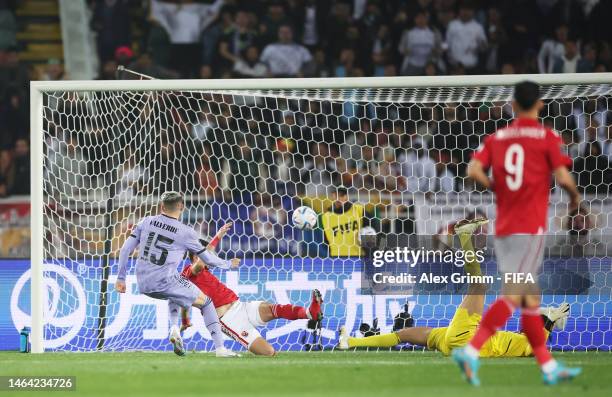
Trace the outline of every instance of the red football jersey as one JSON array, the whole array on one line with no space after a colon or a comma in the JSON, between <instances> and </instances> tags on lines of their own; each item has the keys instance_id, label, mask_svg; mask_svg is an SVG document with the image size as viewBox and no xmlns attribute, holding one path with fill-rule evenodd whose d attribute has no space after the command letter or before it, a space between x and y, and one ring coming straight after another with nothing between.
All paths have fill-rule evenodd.
<instances>
[{"instance_id":1,"label":"red football jersey","mask_svg":"<svg viewBox=\"0 0 612 397\"><path fill-rule=\"evenodd\" d=\"M197 286L206 296L210 297L215 308L217 308L236 301L239 299L237 295L207 269L202 270L199 274L193 275L191 271L191 265L187 265L183 270L181 274Z\"/></svg>"},{"instance_id":2,"label":"red football jersey","mask_svg":"<svg viewBox=\"0 0 612 397\"><path fill-rule=\"evenodd\" d=\"M560 166L571 166L572 160L562 152L562 141L555 132L541 125L536 119L517 119L506 128L500 129L486 138L473 157L481 162L485 169L492 168L492 189L496 195L497 206L496 235L501 236L515 234L536 234L545 232L547 227L547 215L552 172Z\"/></svg>"}]
</instances>

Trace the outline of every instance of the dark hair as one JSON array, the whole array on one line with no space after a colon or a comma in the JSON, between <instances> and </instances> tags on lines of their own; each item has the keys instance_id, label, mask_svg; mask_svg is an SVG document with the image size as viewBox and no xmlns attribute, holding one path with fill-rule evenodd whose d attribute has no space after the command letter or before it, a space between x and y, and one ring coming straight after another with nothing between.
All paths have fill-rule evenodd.
<instances>
[{"instance_id":1,"label":"dark hair","mask_svg":"<svg viewBox=\"0 0 612 397\"><path fill-rule=\"evenodd\" d=\"M166 191L161 196L160 201L164 209L172 211L177 209L179 204L184 202L183 194L175 191Z\"/></svg>"},{"instance_id":2,"label":"dark hair","mask_svg":"<svg viewBox=\"0 0 612 397\"><path fill-rule=\"evenodd\" d=\"M516 84L514 88L514 100L520 109L526 111L531 110L540 98L540 87L537 83L530 81L523 81Z\"/></svg>"}]
</instances>

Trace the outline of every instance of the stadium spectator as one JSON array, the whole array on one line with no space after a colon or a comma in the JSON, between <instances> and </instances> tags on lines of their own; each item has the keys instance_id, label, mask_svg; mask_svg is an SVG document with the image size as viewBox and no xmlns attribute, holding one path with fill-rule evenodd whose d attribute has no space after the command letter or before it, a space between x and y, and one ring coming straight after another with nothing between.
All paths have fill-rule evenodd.
<instances>
[{"instance_id":1,"label":"stadium spectator","mask_svg":"<svg viewBox=\"0 0 612 397\"><path fill-rule=\"evenodd\" d=\"M586 45L585 44L583 56L579 60L576 67L576 73L590 73L594 71L596 65L596 61L597 53L594 44L590 43Z\"/></svg>"},{"instance_id":2,"label":"stadium spectator","mask_svg":"<svg viewBox=\"0 0 612 397\"><path fill-rule=\"evenodd\" d=\"M121 46L116 49L114 58L118 65L127 66L133 61L134 53L132 49L128 46Z\"/></svg>"},{"instance_id":3,"label":"stadium spectator","mask_svg":"<svg viewBox=\"0 0 612 397\"><path fill-rule=\"evenodd\" d=\"M219 187L217 176L217 170L220 168L213 166L218 165L218 161L214 161L214 165L211 163L211 159L207 149L201 156L201 165L198 170L199 184L199 192L202 196L211 199L219 192L218 186Z\"/></svg>"},{"instance_id":4,"label":"stadium spectator","mask_svg":"<svg viewBox=\"0 0 612 397\"><path fill-rule=\"evenodd\" d=\"M257 39L257 34L249 25L249 19L247 13L244 11L238 11L235 16L235 21L232 27L221 38L218 49L220 57L219 66L226 69L235 64L241 57L245 53L247 49L255 44Z\"/></svg>"},{"instance_id":5,"label":"stadium spectator","mask_svg":"<svg viewBox=\"0 0 612 397\"><path fill-rule=\"evenodd\" d=\"M60 61L54 58L48 60L45 70L40 77L41 80L47 80L51 81L66 80L67 78L65 73L64 68Z\"/></svg>"},{"instance_id":6,"label":"stadium spectator","mask_svg":"<svg viewBox=\"0 0 612 397\"><path fill-rule=\"evenodd\" d=\"M389 26L383 23L379 28L372 46L372 56L373 70L372 74L375 76L381 76L385 75L385 69L386 65L393 64L394 60L394 48L393 50L394 42Z\"/></svg>"},{"instance_id":7,"label":"stadium spectator","mask_svg":"<svg viewBox=\"0 0 612 397\"><path fill-rule=\"evenodd\" d=\"M200 58L200 38L202 33L217 17L224 0L216 0L213 4L192 3L176 4L159 0L151 0L151 18L155 19L168 33L171 45L170 68L179 71L184 77L194 77Z\"/></svg>"},{"instance_id":8,"label":"stadium spectator","mask_svg":"<svg viewBox=\"0 0 612 397\"><path fill-rule=\"evenodd\" d=\"M209 79L214 77L214 75L212 67L208 64L204 64L203 66L202 64L199 70L199 78L202 79Z\"/></svg>"},{"instance_id":9,"label":"stadium spectator","mask_svg":"<svg viewBox=\"0 0 612 397\"><path fill-rule=\"evenodd\" d=\"M306 0L304 7L304 12L300 14L303 20L302 27L302 43L312 51L320 42L323 37L325 37L325 23L326 11L324 5L325 2L314 0Z\"/></svg>"},{"instance_id":10,"label":"stadium spectator","mask_svg":"<svg viewBox=\"0 0 612 397\"><path fill-rule=\"evenodd\" d=\"M564 149L565 153L571 158L574 159L579 156L579 146L576 141L575 134L570 130L564 130L561 135L565 147Z\"/></svg>"},{"instance_id":11,"label":"stadium spectator","mask_svg":"<svg viewBox=\"0 0 612 397\"><path fill-rule=\"evenodd\" d=\"M148 170L139 163L137 152L127 149L125 155L125 161L118 171L119 185L119 197L123 200L127 201L136 196L141 191L145 181L148 177Z\"/></svg>"},{"instance_id":12,"label":"stadium spectator","mask_svg":"<svg viewBox=\"0 0 612 397\"><path fill-rule=\"evenodd\" d=\"M340 182L340 174L336 168L336 164L330 153L329 144L322 142L313 142L310 147L309 155L301 172L301 180L304 185L304 194L313 197L326 195L329 187Z\"/></svg>"},{"instance_id":13,"label":"stadium spectator","mask_svg":"<svg viewBox=\"0 0 612 397\"><path fill-rule=\"evenodd\" d=\"M292 196L296 194L296 182L300 180L299 170L296 164L295 144L292 139L284 138L279 138L275 140L272 153L266 152L264 159L265 165L263 174L266 178L266 191L269 193ZM284 136L287 134L281 134Z\"/></svg>"},{"instance_id":14,"label":"stadium spectator","mask_svg":"<svg viewBox=\"0 0 612 397\"><path fill-rule=\"evenodd\" d=\"M538 67L539 73L552 73L558 59L563 57L565 53L565 45L568 39L568 27L564 24L560 24L555 30L555 37L545 40L541 46L538 55Z\"/></svg>"},{"instance_id":15,"label":"stadium spectator","mask_svg":"<svg viewBox=\"0 0 612 397\"><path fill-rule=\"evenodd\" d=\"M5 50L9 48L17 45L16 34L17 34L18 26L17 21L14 14L10 9L8 4L4 1L0 3L0 51Z\"/></svg>"},{"instance_id":16,"label":"stadium spectator","mask_svg":"<svg viewBox=\"0 0 612 397\"><path fill-rule=\"evenodd\" d=\"M418 12L414 18L414 27L404 32L400 40L399 49L400 54L404 56L401 68L401 75L422 75L425 67L430 62L435 63L441 52L441 37L439 32L431 29L428 22L428 15L424 12Z\"/></svg>"},{"instance_id":17,"label":"stadium spectator","mask_svg":"<svg viewBox=\"0 0 612 397\"><path fill-rule=\"evenodd\" d=\"M364 119L360 121L360 129L354 133L348 134L344 139L344 141L341 145L340 149L341 157L347 161L347 165L349 169L353 169L357 168L357 164L362 160L362 154L361 149L366 143L366 135L372 131L371 122L370 120Z\"/></svg>"},{"instance_id":18,"label":"stadium spectator","mask_svg":"<svg viewBox=\"0 0 612 397\"><path fill-rule=\"evenodd\" d=\"M332 7L326 23L327 29L327 35L324 39L324 43L326 51L327 58L330 59L337 57L340 53L341 49L348 46L346 39L347 32L352 23L350 5L342 2L337 2Z\"/></svg>"},{"instance_id":19,"label":"stadium spectator","mask_svg":"<svg viewBox=\"0 0 612 397\"><path fill-rule=\"evenodd\" d=\"M516 72L514 65L510 63L504 63L501 68L500 71L501 74L515 74Z\"/></svg>"},{"instance_id":20,"label":"stadium spectator","mask_svg":"<svg viewBox=\"0 0 612 397\"><path fill-rule=\"evenodd\" d=\"M606 127L606 136L604 141L603 142L603 154L607 156L610 163L611 165L612 163L612 124L611 124L607 126Z\"/></svg>"},{"instance_id":21,"label":"stadium spectator","mask_svg":"<svg viewBox=\"0 0 612 397\"><path fill-rule=\"evenodd\" d=\"M403 180L401 177L401 166L397 160L395 153L395 148L391 145L387 145L382 151L382 158L380 162L374 164L375 168L373 175L374 177L374 186L379 192L386 193L393 193L398 192L400 187L403 187Z\"/></svg>"},{"instance_id":22,"label":"stadium spectator","mask_svg":"<svg viewBox=\"0 0 612 397\"><path fill-rule=\"evenodd\" d=\"M12 161L12 157L10 149L2 149L0 152L0 176L6 189L6 195L12 194L12 190L16 175L15 169L15 165Z\"/></svg>"},{"instance_id":23,"label":"stadium spectator","mask_svg":"<svg viewBox=\"0 0 612 397\"><path fill-rule=\"evenodd\" d=\"M418 143L413 146L415 152L416 158L414 161L404 161L402 165L402 176L405 180L406 191L410 193L415 193L419 192L424 193L429 193L432 189L431 183L436 176L436 166L434 161L430 157L428 152Z\"/></svg>"},{"instance_id":24,"label":"stadium spectator","mask_svg":"<svg viewBox=\"0 0 612 397\"><path fill-rule=\"evenodd\" d=\"M268 6L266 14L263 17L259 27L259 33L263 42L268 43L272 42L278 38L279 29L283 26L291 26L292 21L288 20L285 10L281 2L271 2Z\"/></svg>"},{"instance_id":25,"label":"stadium spectator","mask_svg":"<svg viewBox=\"0 0 612 397\"><path fill-rule=\"evenodd\" d=\"M303 76L304 67L313 60L309 51L303 46L294 42L292 28L288 25L281 25L278 30L278 42L272 44L268 44L264 49L261 56L261 61L267 65L272 76L277 77L298 77Z\"/></svg>"},{"instance_id":26,"label":"stadium spectator","mask_svg":"<svg viewBox=\"0 0 612 397\"><path fill-rule=\"evenodd\" d=\"M167 67L170 65L171 49L170 37L166 31L159 22L152 18L148 18L148 34L146 40L146 50L152 55L154 63L163 67Z\"/></svg>"},{"instance_id":27,"label":"stadium spectator","mask_svg":"<svg viewBox=\"0 0 612 397\"><path fill-rule=\"evenodd\" d=\"M249 78L260 78L268 76L268 69L266 65L259 60L259 50L256 46L252 45L247 47L242 56L235 59L233 71L236 77Z\"/></svg>"},{"instance_id":28,"label":"stadium spectator","mask_svg":"<svg viewBox=\"0 0 612 397\"><path fill-rule=\"evenodd\" d=\"M474 8L467 2L461 5L459 9L459 16L450 22L446 34L446 41L448 48L449 61L452 66L462 66L469 73L473 73L477 71L479 66L479 55L486 49L487 43L487 38L484 30L481 24L474 19Z\"/></svg>"},{"instance_id":29,"label":"stadium spectator","mask_svg":"<svg viewBox=\"0 0 612 397\"><path fill-rule=\"evenodd\" d=\"M22 89L21 87L27 87L29 79L28 71L25 64L19 62L19 55L16 47L11 47L4 51L0 50L0 87L19 87ZM5 100L8 95L4 93Z\"/></svg>"},{"instance_id":30,"label":"stadium spectator","mask_svg":"<svg viewBox=\"0 0 612 397\"><path fill-rule=\"evenodd\" d=\"M288 216L287 211L283 208L281 199L279 195L273 195L266 193L255 194L253 205L250 210L249 218L252 223L254 235L258 238L256 247L252 247L257 252L287 252L287 241L284 241L283 235L283 231L288 222Z\"/></svg>"},{"instance_id":31,"label":"stadium spectator","mask_svg":"<svg viewBox=\"0 0 612 397\"><path fill-rule=\"evenodd\" d=\"M0 148L5 147L12 147L16 140L28 136L28 131L29 119L28 110L25 105L25 98L20 88L11 84L4 87L4 99L0 103L0 132L0 142L2 145Z\"/></svg>"},{"instance_id":32,"label":"stadium spectator","mask_svg":"<svg viewBox=\"0 0 612 397\"><path fill-rule=\"evenodd\" d=\"M95 0L94 5L91 26L93 31L97 33L97 46L98 54L101 64L114 57L116 49L122 46L131 46L131 37L129 7L128 0Z\"/></svg>"},{"instance_id":33,"label":"stadium spectator","mask_svg":"<svg viewBox=\"0 0 612 397\"><path fill-rule=\"evenodd\" d=\"M220 156L225 160L222 166L222 188L230 193L235 201L240 202L244 199L250 200L251 194L260 190L260 172L258 164L259 159L257 153L251 147L243 137L239 137L236 145L232 148L231 155Z\"/></svg>"},{"instance_id":34,"label":"stadium spectator","mask_svg":"<svg viewBox=\"0 0 612 397\"><path fill-rule=\"evenodd\" d=\"M353 77L355 74L355 54L353 50L349 48L341 50L339 61L339 65L335 69L335 77Z\"/></svg>"},{"instance_id":35,"label":"stadium spectator","mask_svg":"<svg viewBox=\"0 0 612 397\"><path fill-rule=\"evenodd\" d=\"M434 155L436 159L435 166L435 177L431 184L431 191L435 193L443 193L445 194L455 192L455 177L448 165L450 159L450 155L444 152L440 152Z\"/></svg>"},{"instance_id":36,"label":"stadium spectator","mask_svg":"<svg viewBox=\"0 0 612 397\"><path fill-rule=\"evenodd\" d=\"M113 59L112 59L105 62L101 65L101 68L100 73L98 77L99 80L113 80L117 78L117 66L118 66L117 62Z\"/></svg>"},{"instance_id":37,"label":"stadium spectator","mask_svg":"<svg viewBox=\"0 0 612 397\"><path fill-rule=\"evenodd\" d=\"M595 222L592 215L585 206L581 206L571 211L566 218L564 227L567 231L567 236L563 236L564 238L551 249L551 254L555 254L555 250L560 251L559 255L570 257L582 258L586 256L604 256L609 255L609 247L596 239L590 234L595 228Z\"/></svg>"},{"instance_id":38,"label":"stadium spectator","mask_svg":"<svg viewBox=\"0 0 612 397\"><path fill-rule=\"evenodd\" d=\"M312 77L331 77L331 71L327 63L325 50L321 49L317 49L314 54Z\"/></svg>"},{"instance_id":39,"label":"stadium spectator","mask_svg":"<svg viewBox=\"0 0 612 397\"><path fill-rule=\"evenodd\" d=\"M502 61L503 50L505 45L507 45L508 37L501 12L498 8L493 7L488 10L487 18L488 16L486 31L487 29L489 43L484 62L484 70L488 73L497 73L499 66Z\"/></svg>"},{"instance_id":40,"label":"stadium spectator","mask_svg":"<svg viewBox=\"0 0 612 397\"><path fill-rule=\"evenodd\" d=\"M215 118L210 112L198 112L198 120L191 128L190 132L191 138L200 143L206 142L208 138L213 132L217 125Z\"/></svg>"},{"instance_id":41,"label":"stadium spectator","mask_svg":"<svg viewBox=\"0 0 612 397\"><path fill-rule=\"evenodd\" d=\"M574 40L567 40L565 44L565 48L563 56L557 59L554 64L553 71L555 73L575 73L577 70L578 63L580 59L580 54L578 50L577 42Z\"/></svg>"},{"instance_id":42,"label":"stadium spectator","mask_svg":"<svg viewBox=\"0 0 612 397\"><path fill-rule=\"evenodd\" d=\"M150 76L154 78L167 79L179 78L180 76L177 72L163 67L157 64L153 63L151 55L147 52L143 52L137 56L135 60L130 64L129 68L134 71L140 73Z\"/></svg>"},{"instance_id":43,"label":"stadium spectator","mask_svg":"<svg viewBox=\"0 0 612 397\"><path fill-rule=\"evenodd\" d=\"M438 75L438 69L437 67L434 63L430 62L425 66L424 71L424 75L427 76L434 76Z\"/></svg>"},{"instance_id":44,"label":"stadium spectator","mask_svg":"<svg viewBox=\"0 0 612 397\"><path fill-rule=\"evenodd\" d=\"M8 196L9 196L9 190L7 186L6 180L5 180L4 176L0 175L0 198L4 198Z\"/></svg>"},{"instance_id":45,"label":"stadium spectator","mask_svg":"<svg viewBox=\"0 0 612 397\"><path fill-rule=\"evenodd\" d=\"M581 153L582 157L580 157L575 161L573 170L576 175L577 185L584 193L591 194L600 194L604 195L609 193L612 185L612 172L607 156L603 155L600 142L590 142L585 145L584 152Z\"/></svg>"},{"instance_id":46,"label":"stadium spectator","mask_svg":"<svg viewBox=\"0 0 612 397\"><path fill-rule=\"evenodd\" d=\"M20 195L27 195L30 190L30 157L29 144L27 140L23 138L21 138L16 141L13 153L13 157L12 159L14 171L14 180L11 192L11 194Z\"/></svg>"}]
</instances>

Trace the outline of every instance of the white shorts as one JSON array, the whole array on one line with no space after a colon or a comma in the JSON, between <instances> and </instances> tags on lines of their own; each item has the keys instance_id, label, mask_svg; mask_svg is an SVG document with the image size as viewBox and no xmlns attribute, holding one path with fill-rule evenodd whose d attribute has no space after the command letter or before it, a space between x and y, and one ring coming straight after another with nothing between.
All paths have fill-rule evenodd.
<instances>
[{"instance_id":1,"label":"white shorts","mask_svg":"<svg viewBox=\"0 0 612 397\"><path fill-rule=\"evenodd\" d=\"M495 252L499 273L528 273L537 274L543 262L545 243L545 235L512 235L496 237L494 242Z\"/></svg>"},{"instance_id":2,"label":"white shorts","mask_svg":"<svg viewBox=\"0 0 612 397\"><path fill-rule=\"evenodd\" d=\"M220 319L222 331L228 336L241 344L248 349L253 342L262 335L259 332L256 328L265 325L259 314L259 307L263 301L253 301L247 302L235 301Z\"/></svg>"}]
</instances>

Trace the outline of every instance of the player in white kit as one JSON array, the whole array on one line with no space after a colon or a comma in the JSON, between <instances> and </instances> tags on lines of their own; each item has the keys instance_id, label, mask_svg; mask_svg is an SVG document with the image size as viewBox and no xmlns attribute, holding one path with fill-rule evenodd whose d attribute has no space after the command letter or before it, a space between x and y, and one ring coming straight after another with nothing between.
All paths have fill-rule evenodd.
<instances>
[{"instance_id":1,"label":"player in white kit","mask_svg":"<svg viewBox=\"0 0 612 397\"><path fill-rule=\"evenodd\" d=\"M171 329L169 338L177 355L184 355L185 351L178 324L180 308L196 307L200 309L206 325L214 342L217 357L230 357L238 355L223 346L223 336L218 316L210 298L204 294L193 284L178 273L177 268L182 261L186 252L191 252L210 265L226 269L240 265L240 259L223 260L200 244L198 233L195 230L179 221L184 208L184 199L181 193L170 191L163 193L160 200L161 214L146 217L139 222L121 248L119 259L119 271L115 288L119 293L124 293L126 289L125 279L128 259L135 249L140 248L136 266L136 274L139 291L151 298L169 300Z\"/></svg>"}]
</instances>

